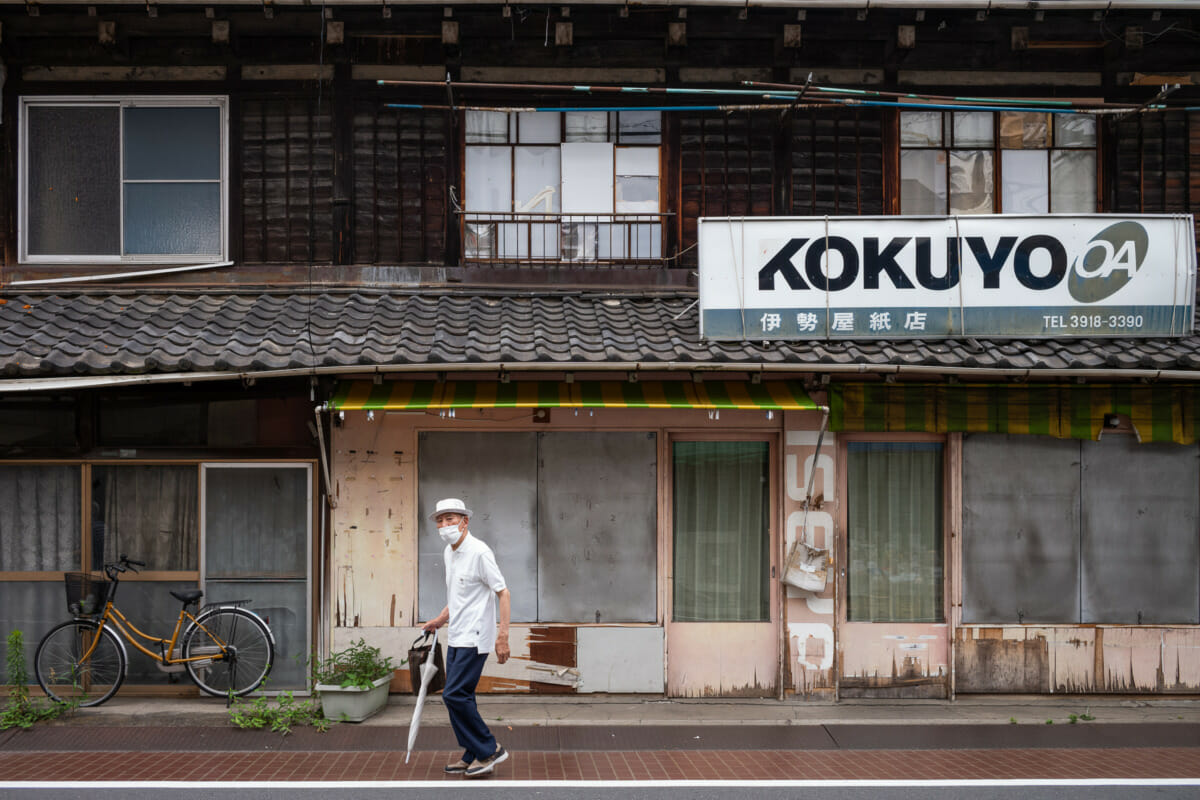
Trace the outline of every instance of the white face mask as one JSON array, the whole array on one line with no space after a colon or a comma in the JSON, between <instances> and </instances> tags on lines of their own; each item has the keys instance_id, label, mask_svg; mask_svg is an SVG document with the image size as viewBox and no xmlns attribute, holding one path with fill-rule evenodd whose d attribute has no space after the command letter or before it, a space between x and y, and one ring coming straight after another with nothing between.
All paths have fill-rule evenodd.
<instances>
[{"instance_id":1,"label":"white face mask","mask_svg":"<svg viewBox=\"0 0 1200 800\"><path fill-rule=\"evenodd\" d=\"M453 545L461 538L462 534L458 525L448 525L438 528L438 534L447 545Z\"/></svg>"}]
</instances>

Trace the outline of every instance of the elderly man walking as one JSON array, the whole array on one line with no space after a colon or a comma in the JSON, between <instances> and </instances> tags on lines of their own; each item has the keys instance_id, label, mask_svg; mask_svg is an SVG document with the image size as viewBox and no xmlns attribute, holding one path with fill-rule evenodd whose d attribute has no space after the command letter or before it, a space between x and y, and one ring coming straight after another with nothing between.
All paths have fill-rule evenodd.
<instances>
[{"instance_id":1,"label":"elderly man walking","mask_svg":"<svg viewBox=\"0 0 1200 800\"><path fill-rule=\"evenodd\" d=\"M459 498L439 500L431 517L437 526L439 535L447 545L444 552L448 602L438 616L422 627L427 633L449 623L446 672L443 700L459 745L465 749L462 758L444 767L446 772L472 778L485 777L493 773L496 765L506 760L509 754L495 739L478 712L475 694L488 654L494 650L500 664L506 663L510 654L508 635L511 611L510 595L491 549L468 532L470 511Z\"/></svg>"}]
</instances>

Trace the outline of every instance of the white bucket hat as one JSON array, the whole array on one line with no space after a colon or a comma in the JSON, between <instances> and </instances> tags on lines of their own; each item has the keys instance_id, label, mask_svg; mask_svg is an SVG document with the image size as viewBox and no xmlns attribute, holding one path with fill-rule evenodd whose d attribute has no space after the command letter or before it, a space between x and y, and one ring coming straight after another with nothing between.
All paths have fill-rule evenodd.
<instances>
[{"instance_id":1,"label":"white bucket hat","mask_svg":"<svg viewBox=\"0 0 1200 800\"><path fill-rule=\"evenodd\" d=\"M434 511L429 517L433 521L439 514L448 513L456 513L461 514L469 518L472 516L472 511L466 507L462 500L457 498L447 498L438 501Z\"/></svg>"}]
</instances>

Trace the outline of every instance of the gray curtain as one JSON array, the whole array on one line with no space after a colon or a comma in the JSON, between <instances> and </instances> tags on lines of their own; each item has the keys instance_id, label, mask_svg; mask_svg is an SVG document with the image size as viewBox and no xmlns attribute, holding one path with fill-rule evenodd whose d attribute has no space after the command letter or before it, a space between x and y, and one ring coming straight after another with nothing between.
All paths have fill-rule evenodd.
<instances>
[{"instance_id":1,"label":"gray curtain","mask_svg":"<svg viewBox=\"0 0 1200 800\"><path fill-rule=\"evenodd\" d=\"M93 512L94 562L102 552L105 563L115 561L121 554L146 563L148 570L198 570L198 474L196 466L165 466L106 466L93 468Z\"/></svg>"},{"instance_id":2,"label":"gray curtain","mask_svg":"<svg viewBox=\"0 0 1200 800\"><path fill-rule=\"evenodd\" d=\"M80 466L34 466L14 465L0 467L0 571L59 571L80 569L81 545Z\"/></svg>"},{"instance_id":3,"label":"gray curtain","mask_svg":"<svg viewBox=\"0 0 1200 800\"><path fill-rule=\"evenodd\" d=\"M676 442L673 446L673 497L674 523L673 617L675 621L769 621L768 442Z\"/></svg>"},{"instance_id":4,"label":"gray curtain","mask_svg":"<svg viewBox=\"0 0 1200 800\"><path fill-rule=\"evenodd\" d=\"M849 554L848 617L849 621L878 622L942 622L943 570L942 543L942 445L938 443L853 443L848 444L848 536Z\"/></svg>"}]
</instances>

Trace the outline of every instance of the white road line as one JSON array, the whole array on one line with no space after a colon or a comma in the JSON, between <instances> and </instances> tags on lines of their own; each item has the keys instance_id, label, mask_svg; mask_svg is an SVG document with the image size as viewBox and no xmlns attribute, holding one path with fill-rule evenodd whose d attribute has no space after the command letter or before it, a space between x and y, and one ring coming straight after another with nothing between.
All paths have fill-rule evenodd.
<instances>
[{"instance_id":1,"label":"white road line","mask_svg":"<svg viewBox=\"0 0 1200 800\"><path fill-rule=\"evenodd\" d=\"M197 788L214 789L252 788L301 789L434 788L474 789L533 788L727 788L731 787L804 788L1001 787L1147 787L1200 786L1200 778L1111 779L1090 779L906 780L652 780L606 781L590 780L568 781L561 780L545 781L502 780L488 781L168 781L34 781L0 783L0 789L49 789L78 788L101 789L159 789Z\"/></svg>"}]
</instances>

